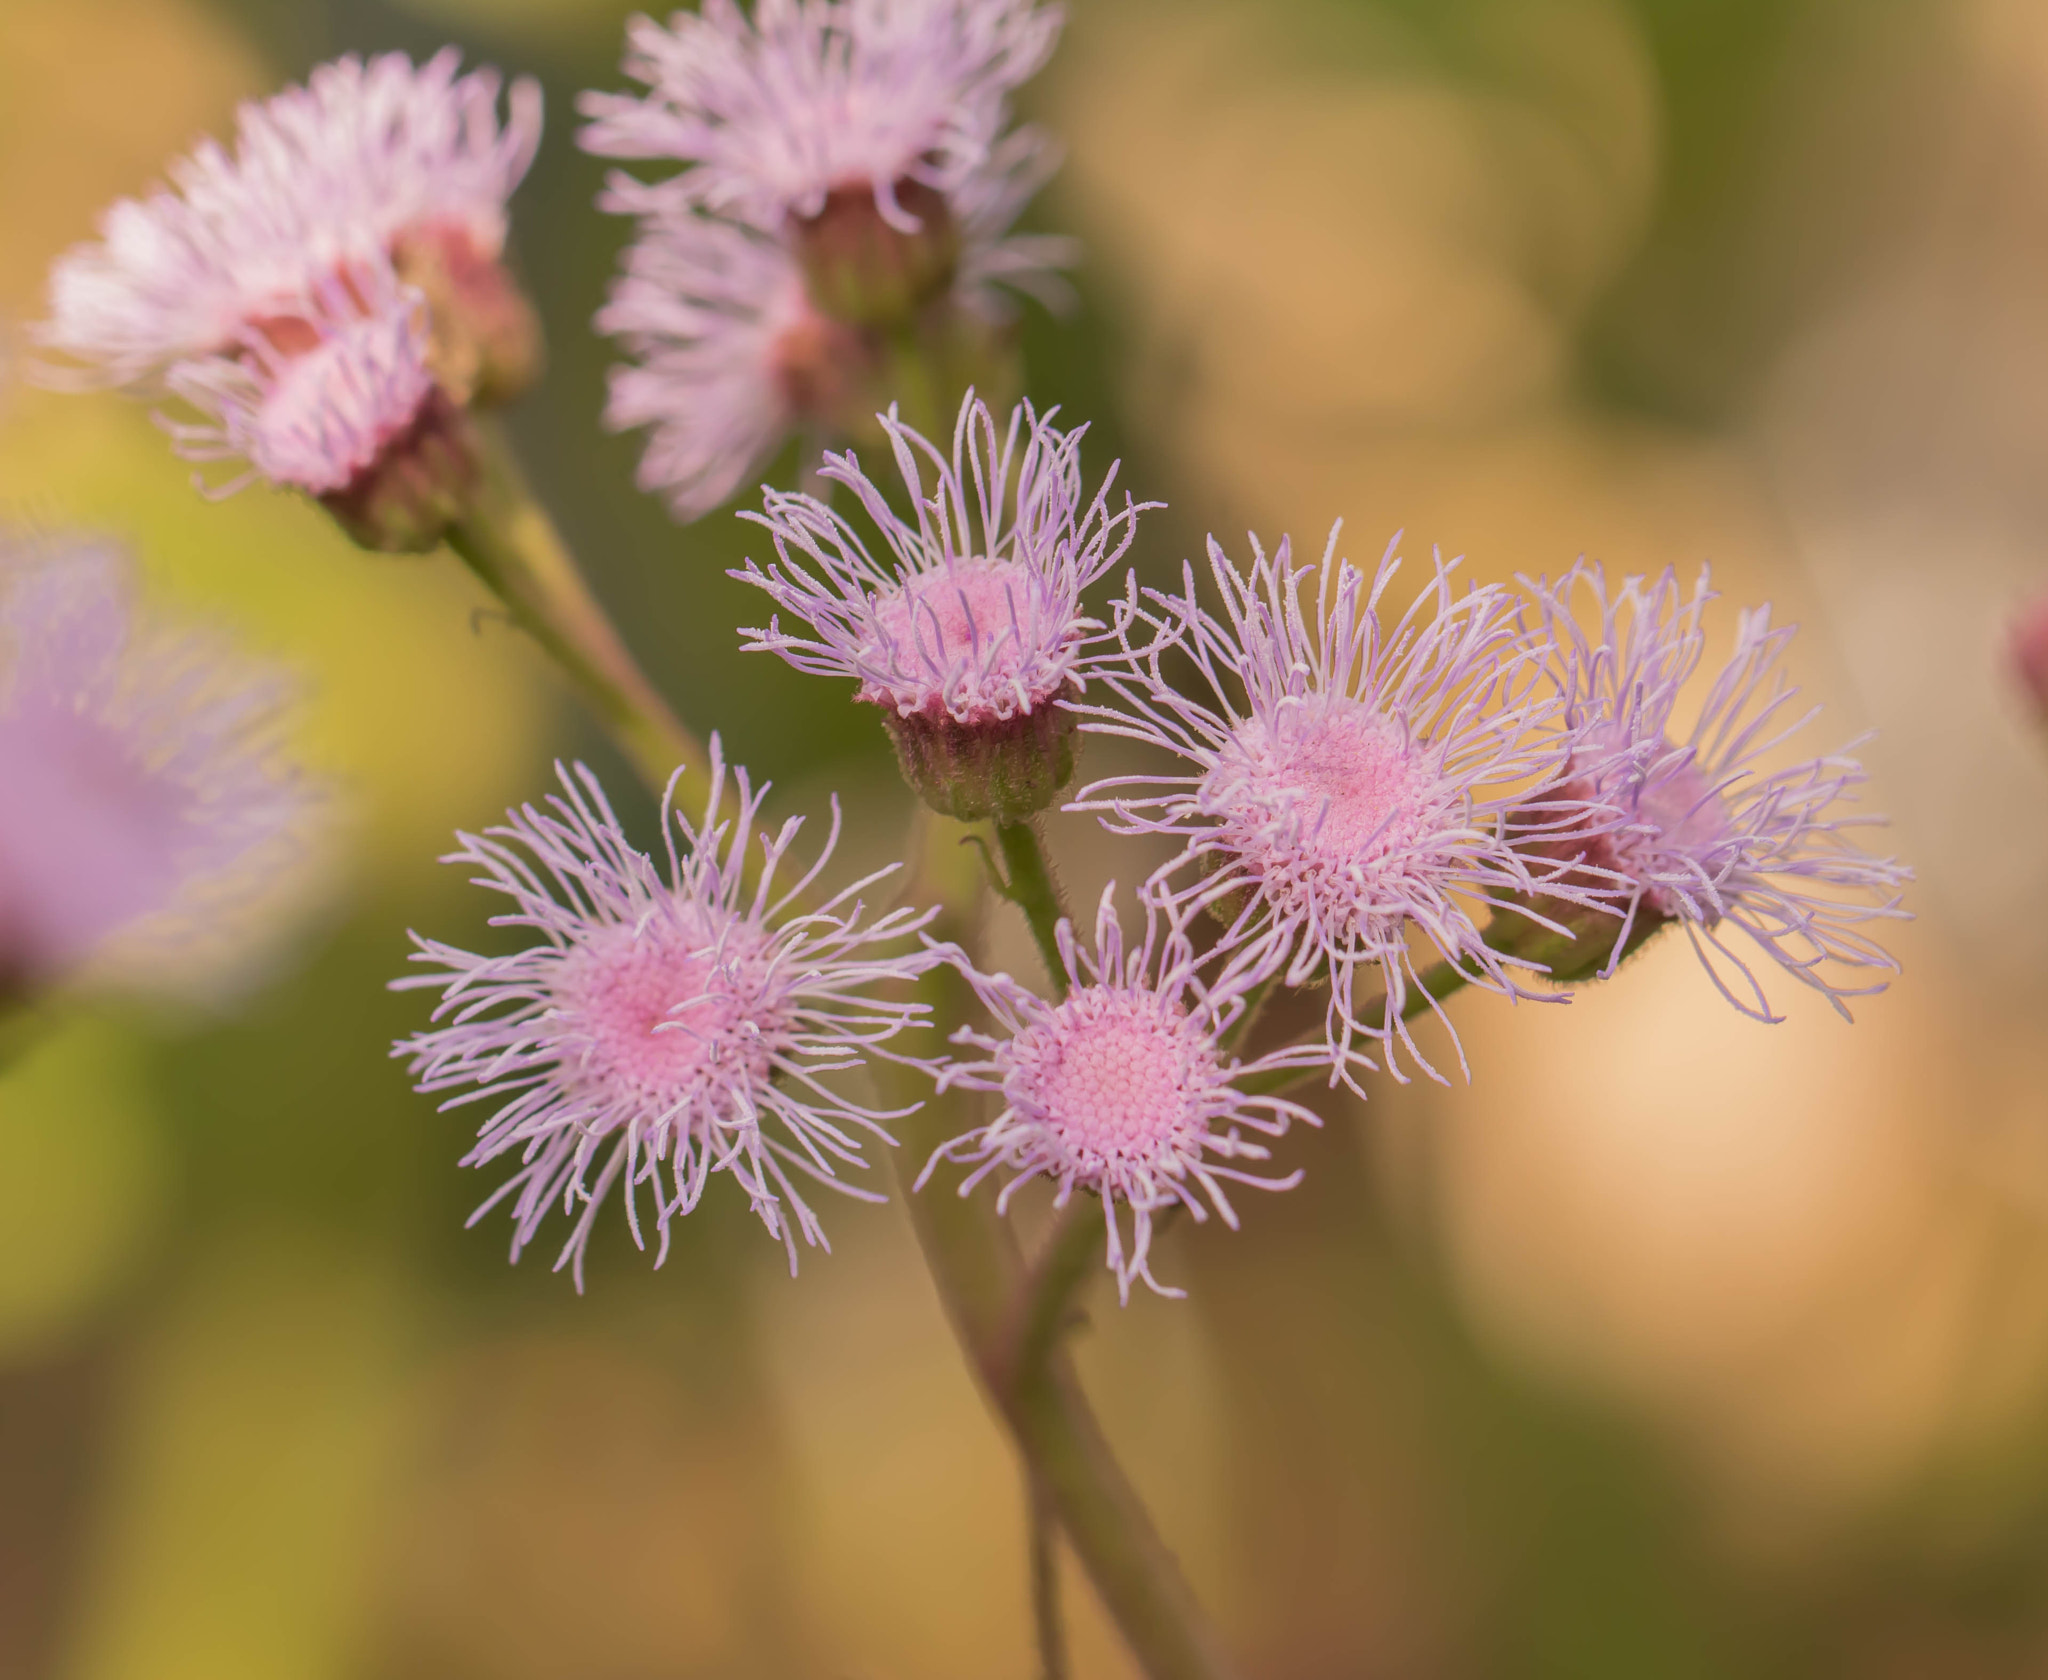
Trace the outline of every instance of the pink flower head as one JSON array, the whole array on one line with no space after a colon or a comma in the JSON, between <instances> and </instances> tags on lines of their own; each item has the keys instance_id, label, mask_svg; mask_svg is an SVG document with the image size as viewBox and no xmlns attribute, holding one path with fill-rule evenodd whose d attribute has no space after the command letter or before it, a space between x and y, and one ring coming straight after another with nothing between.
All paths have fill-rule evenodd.
<instances>
[{"instance_id":1,"label":"pink flower head","mask_svg":"<svg viewBox=\"0 0 2048 1680\"><path fill-rule=\"evenodd\" d=\"M1702 662L1705 608L1715 597L1704 570L1688 596L1669 569L1660 578L1628 577L1611 593L1600 566L1580 563L1557 582L1533 585L1550 635L1568 723L1581 742L1567 773L1569 792L1619 815L1603 832L1586 837L1585 861L1623 884L1626 916L1609 973L1641 917L1681 921L1719 991L1746 1015L1774 1021L1757 975L1724 942L1726 928L1739 929L1794 978L1822 992L1846 1018L1845 998L1882 991L1885 981L1850 987L1833 978L1832 968L1896 970L1897 964L1860 929L1871 920L1903 917L1898 890L1911 873L1896 861L1871 858L1856 846L1849 831L1885 820L1839 810L1867 778L1858 761L1842 752L1772 770L1767 763L1819 710L1790 711L1797 694L1778 666L1796 627L1772 628L1768 605L1739 615L1734 652L1713 682L1688 730L1675 723L1680 690ZM1598 634L1588 634L1570 610L1579 593L1598 613Z\"/></svg>"},{"instance_id":2,"label":"pink flower head","mask_svg":"<svg viewBox=\"0 0 2048 1680\"><path fill-rule=\"evenodd\" d=\"M508 118L499 124L499 77L485 69L458 76L459 52L449 47L421 67L396 52L365 62L351 56L314 70L307 85L241 108L233 152L209 140L171 168L173 187L115 205L102 220L100 242L75 248L54 266L42 343L116 385L153 387L179 361L236 351L262 322L307 314L337 278L403 258L411 240L457 246L473 259L495 260L505 243L507 200L535 156L541 125L541 90L529 79L513 85Z\"/></svg>"},{"instance_id":3,"label":"pink flower head","mask_svg":"<svg viewBox=\"0 0 2048 1680\"><path fill-rule=\"evenodd\" d=\"M1127 952L1110 885L1099 906L1093 954L1077 950L1072 924L1063 920L1056 931L1069 989L1062 1002L1047 1002L1005 974L983 975L955 947L946 950L995 1018L997 1036L962 1027L952 1042L986 1052L986 1060L947 1063L938 1083L1000 1094L1004 1107L992 1121L940 1147L917 1182L920 1189L943 1159L970 1165L961 1195L998 1170L1012 1174L998 1198L999 1212L1022 1184L1044 1177L1056 1185L1055 1206L1065 1207L1078 1187L1102 1197L1108 1226L1107 1261L1126 1303L1134 1278L1166 1296L1184 1293L1158 1284L1149 1267L1155 1215L1182 1205L1200 1222L1212 1208L1232 1230L1239 1222L1223 1187L1227 1181L1276 1191L1293 1187L1301 1173L1271 1179L1229 1163L1268 1161L1270 1150L1244 1132L1281 1137L1292 1119L1319 1126L1315 1114L1293 1102L1239 1088L1249 1077L1326 1063L1325 1047L1295 1045L1245 1064L1227 1049L1227 1038L1265 976L1239 962L1208 983L1185 932L1148 898L1144 943ZM1132 1234L1126 1244L1117 1213L1119 1202L1128 1210Z\"/></svg>"},{"instance_id":4,"label":"pink flower head","mask_svg":"<svg viewBox=\"0 0 2048 1680\"><path fill-rule=\"evenodd\" d=\"M800 671L858 679L858 697L902 716L948 717L967 726L1009 719L1045 708L1085 678L1083 646L1103 625L1082 613L1080 594L1122 558L1134 536L1137 514L1156 504L1109 505L1115 464L1091 499L1086 496L1078 457L1085 426L1064 432L1023 404L1013 411L999 443L988 408L970 392L958 415L950 458L891 414L882 418L917 522L900 517L850 453L828 456L822 477L849 488L888 547L878 559L851 522L820 500L802 493L765 492L765 513L744 515L770 531L780 563L732 573L759 586L812 632L809 637L783 632L778 615L766 629L745 629L748 650L776 652Z\"/></svg>"},{"instance_id":5,"label":"pink flower head","mask_svg":"<svg viewBox=\"0 0 2048 1680\"><path fill-rule=\"evenodd\" d=\"M138 609L130 565L112 546L76 537L36 541L0 540L0 967L0 993L61 983L147 991L180 998L225 990L245 974L303 879L309 832L322 796L282 748L292 686L280 672L249 663L217 635L158 623Z\"/></svg>"},{"instance_id":6,"label":"pink flower head","mask_svg":"<svg viewBox=\"0 0 2048 1680\"><path fill-rule=\"evenodd\" d=\"M202 424L162 420L179 453L191 461L242 459L249 469L216 493L229 494L257 477L316 496L337 494L364 480L385 455L421 422L435 393L424 300L381 265L333 283L292 317L287 335L274 326L245 330L237 352L178 362L167 375L170 389L206 417Z\"/></svg>"},{"instance_id":7,"label":"pink flower head","mask_svg":"<svg viewBox=\"0 0 2048 1680\"><path fill-rule=\"evenodd\" d=\"M694 519L724 503L797 426L814 423L840 405L845 370L861 355L848 329L813 310L794 259L780 242L733 224L687 215L651 215L595 323L600 331L619 337L635 361L612 370L605 420L615 431L648 425L653 431L637 475L642 489L665 493L678 518Z\"/></svg>"},{"instance_id":8,"label":"pink flower head","mask_svg":"<svg viewBox=\"0 0 2048 1680\"><path fill-rule=\"evenodd\" d=\"M1132 593L1119 617L1126 658L1100 672L1122 705L1083 707L1085 730L1145 741L1182 761L1175 771L1097 781L1069 809L1100 811L1113 831L1173 835L1182 849L1154 878L1182 913L1213 906L1232 919L1224 944L1270 947L1290 987L1328 978L1328 1043L1342 1053L1357 1034L1400 1041L1432 1075L1401 1017L1418 966L1412 931L1477 984L1521 996L1509 959L1489 948L1473 911L1484 904L1552 926L1528 902L1540 892L1586 902L1590 893L1565 881L1565 868L1517 849L1516 824L1591 820L1553 796L1529 812L1527 788L1554 782L1566 749L1510 594L1494 584L1457 590L1441 557L1416 601L1390 626L1380 603L1400 564L1391 545L1372 577L1337 559L1334 528L1321 567L1293 568L1285 540L1270 559L1255 539L1252 570L1241 574L1212 539L1208 557L1224 610L1219 618L1197 603L1192 567L1184 570L1184 594ZM1359 998L1357 975L1377 969L1384 997ZM1183 682L1167 658L1191 660L1196 683ZM1129 647L1135 625L1155 632L1151 647ZM1304 608L1302 578L1317 572L1314 599Z\"/></svg>"},{"instance_id":9,"label":"pink flower head","mask_svg":"<svg viewBox=\"0 0 2048 1680\"><path fill-rule=\"evenodd\" d=\"M1060 9L1030 0L758 0L751 18L730 0L707 0L700 13L677 12L666 27L641 17L630 26L625 72L650 90L643 95L585 94L583 147L600 156L681 162L681 172L653 186L616 176L612 207L632 212L656 209L704 211L774 233L789 219L816 216L836 189L866 188L891 224L914 233L920 218L899 202L900 190L914 185L942 198L955 221L994 242L1049 168L1048 143L1031 129L1006 133L1010 96L1049 56L1063 21Z\"/></svg>"},{"instance_id":10,"label":"pink flower head","mask_svg":"<svg viewBox=\"0 0 2048 1680\"><path fill-rule=\"evenodd\" d=\"M925 1006L872 996L881 983L915 977L935 960L929 953L887 951L926 924L930 914L899 908L863 926L860 893L893 870L871 874L812 910L792 910L828 860L839 833L838 806L823 855L798 884L778 896L772 876L801 829L801 818L762 838L764 862L757 887L746 887L742 868L765 795L737 771L737 810L718 821L726 771L714 736L707 818L701 827L663 806L686 842L681 853L669 831L666 872L630 845L594 777L580 766L559 772L563 790L542 809L526 805L446 859L480 868L478 882L512 902L497 924L534 929L541 941L507 956L479 956L415 936L417 959L440 970L393 983L441 990L434 1029L399 1043L423 1093L459 1091L442 1105L495 1104L464 1164L480 1166L516 1151L520 1169L473 1217L512 1196L514 1260L557 1202L575 1219L556 1266L572 1265L579 1289L591 1225L613 1184L623 1182L628 1224L640 1243L639 1192L649 1189L665 1259L671 1218L694 1210L713 1172L728 1171L797 1267L796 1236L829 1247L796 1182L804 1177L865 1201L884 1198L841 1180L838 1168L864 1165L860 1133L890 1142L883 1123L902 1114L866 1109L830 1088L824 1077L854 1068L922 1014Z\"/></svg>"}]
</instances>

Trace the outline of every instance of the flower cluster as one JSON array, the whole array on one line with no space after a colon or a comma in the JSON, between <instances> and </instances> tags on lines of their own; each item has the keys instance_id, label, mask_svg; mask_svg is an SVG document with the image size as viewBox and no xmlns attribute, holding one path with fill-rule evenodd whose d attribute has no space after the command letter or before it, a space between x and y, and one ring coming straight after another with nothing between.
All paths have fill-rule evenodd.
<instances>
[{"instance_id":1,"label":"flower cluster","mask_svg":"<svg viewBox=\"0 0 2048 1680\"><path fill-rule=\"evenodd\" d=\"M1065 241L1011 234L1012 223L1056 162L1050 143L1034 129L1010 127L1010 96L1049 56L1062 23L1059 8L1030 0L762 0L749 15L731 0L709 0L700 12L631 24L625 70L645 93L586 95L583 146L600 156L681 166L654 182L615 172L602 205L640 219L640 231L597 326L620 339L637 364L615 371L607 420L614 428L652 427L640 483L666 494L679 517L693 518L724 502L794 429L825 436L862 428L892 373L888 344L909 331L928 354L958 368L990 364L1006 288L1056 299Z\"/></svg>"},{"instance_id":2,"label":"flower cluster","mask_svg":"<svg viewBox=\"0 0 2048 1680\"><path fill-rule=\"evenodd\" d=\"M797 1237L824 1246L822 1227L798 1186L805 1179L869 1201L881 1198L839 1177L840 1168L863 1166L862 1137L888 1142L889 1113L863 1106L829 1083L918 1019L923 1006L877 995L883 982L914 979L933 959L904 945L931 917L904 907L865 923L861 893L891 872L868 875L813 908L799 907L828 861L839 832L839 810L818 860L779 894L772 883L803 826L799 818L762 837L763 861L751 886L746 865L765 793L737 771L734 810L722 818L726 773L714 736L709 803L701 825L664 805L667 870L631 846L594 776L578 765L543 809L526 805L445 860L482 870L479 882L511 902L500 923L533 930L540 942L508 956L480 956L415 936L419 959L437 971L393 983L440 990L436 1028L399 1043L423 1093L458 1092L443 1107L496 1103L465 1163L479 1166L516 1154L518 1169L475 1215L511 1196L515 1260L557 1202L573 1220L556 1266L572 1266L579 1287L592 1224L609 1190L621 1185L634 1238L642 1240L638 1200L646 1192L665 1258L671 1219L697 1206L713 1173L728 1173L797 1268Z\"/></svg>"},{"instance_id":3,"label":"flower cluster","mask_svg":"<svg viewBox=\"0 0 2048 1680\"><path fill-rule=\"evenodd\" d=\"M650 1209L659 1245L723 1173L790 1255L825 1239L808 1186L876 1199L849 1176L917 1107L876 1108L857 1080L879 1058L998 1100L977 1124L918 1121L924 1182L952 1163L963 1195L1000 1174L999 1209L1039 1179L1060 1207L1100 1197L1118 1288L1151 1285L1154 1230L1173 1208L1235 1224L1230 1188L1295 1183L1262 1167L1294 1121L1317 1123L1283 1088L1434 1069L1409 1025L1464 986L1556 1002L1678 924L1729 1002L1765 1020L1770 964L1846 1009L1894 968L1871 929L1899 915L1905 868L1859 849L1855 758L1793 752L1803 713L1782 670L1792 630L1745 612L1725 665L1706 666L1708 587L1577 566L1555 582L1473 583L1439 555L1414 579L1391 544L1373 568L1253 544L1247 565L1216 544L1171 587L1143 587L1127 560L1145 504L1082 471L1083 426L975 395L1010 383L1004 295L1056 292L1065 246L1010 231L1055 156L1011 103L1054 48L1062 13L1037 0L714 0L630 30L625 72L641 91L584 97L586 150L667 170L654 180L614 171L600 203L641 223L598 324L633 356L611 381L609 423L652 429L640 479L690 518L722 502L794 432L887 451L895 471L871 478L850 446L748 514L775 552L734 572L774 604L743 645L848 684L888 728L908 784L943 817L992 824L994 887L1023 908L1051 969L1044 993L990 971L914 902L869 915L862 896L890 870L817 898L839 822L814 863L796 861L800 822L760 830L764 793L713 753L701 817L663 809L664 865L635 848L588 770L458 849L530 943L501 956L418 940L435 1022L398 1046L422 1092L488 1109L468 1164L507 1161L515 1258L558 1204L570 1217L558 1264L581 1274L595 1219L616 1188L637 1241ZM476 542L472 405L503 400L535 372L539 333L503 262L507 202L539 142L539 92L460 67L454 55L343 61L241 116L234 151L206 144L56 267L43 343L80 377L181 399L198 417L166 421L180 452L315 495L367 544L422 549L449 535L645 758L680 756L645 683L529 501ZM84 970L171 915L202 918L292 830L304 795L259 746L266 691L146 638L99 564L1 569L0 983ZM1144 937L1127 947L1111 889L1083 950L1031 823L1062 798L1086 734L1130 741L1146 756L1071 797L1114 835L1163 838L1171 855L1138 886ZM954 967L990 1017L951 1035L961 1056L914 1056L929 971ZM82 897L48 887L50 847L94 859ZM1276 1029L1307 1006L1321 1030Z\"/></svg>"},{"instance_id":4,"label":"flower cluster","mask_svg":"<svg viewBox=\"0 0 2048 1680\"><path fill-rule=\"evenodd\" d=\"M58 383L100 383L184 399L202 419L167 423L180 452L195 460L242 459L253 477L322 498L372 547L430 548L448 522L446 505L419 506L420 446L436 457L427 490L460 495L461 451L449 442L453 408L511 397L531 378L540 350L533 313L503 268L508 198L534 157L542 125L538 85L517 83L501 126L498 76L486 69L462 75L452 48L419 67L400 54L323 65L303 86L241 109L233 151L207 140L172 168L172 187L111 207L98 239L55 264L40 342L62 360L44 371Z\"/></svg>"},{"instance_id":5,"label":"flower cluster","mask_svg":"<svg viewBox=\"0 0 2048 1680\"><path fill-rule=\"evenodd\" d=\"M243 977L306 875L323 795L284 746L292 686L281 672L246 660L214 632L162 622L139 607L131 568L121 552L99 541L53 538L0 540L0 875L0 1000L61 985L139 991L177 998L222 991Z\"/></svg>"}]
</instances>

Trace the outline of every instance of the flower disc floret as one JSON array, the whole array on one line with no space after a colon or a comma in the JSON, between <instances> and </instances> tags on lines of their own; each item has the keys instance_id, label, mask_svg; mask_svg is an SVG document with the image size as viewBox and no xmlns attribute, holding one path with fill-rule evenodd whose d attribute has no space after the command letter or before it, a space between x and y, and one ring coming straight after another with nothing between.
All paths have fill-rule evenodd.
<instances>
[{"instance_id":1,"label":"flower disc floret","mask_svg":"<svg viewBox=\"0 0 2048 1680\"><path fill-rule=\"evenodd\" d=\"M1137 1279L1165 1296L1183 1293L1159 1284L1149 1268L1155 1218L1170 1207L1184 1206L1199 1222L1212 1211L1234 1230L1239 1222L1225 1190L1227 1182L1281 1191L1302 1176L1268 1177L1233 1163L1268 1161L1271 1152L1256 1138L1283 1136L1292 1120L1321 1124L1312 1112L1278 1096L1257 1094L1246 1085L1271 1075L1328 1064L1324 1045L1292 1046L1250 1062L1239 1062L1223 1045L1268 975L1235 962L1208 977L1185 932L1148 899L1144 941L1126 951L1112 883L1098 907L1094 952L1080 950L1067 920L1056 931L1067 984L1061 1001L1043 1000L1006 974L983 974L954 946L945 949L994 1016L996 1034L963 1027L953 1042L985 1052L985 1059L947 1063L939 1084L998 1093L1005 1107L994 1119L936 1150L917 1183L921 1189L942 1160L970 1166L959 1188L964 1196L993 1172L1010 1173L997 1201L1001 1212L1022 1184L1048 1178L1061 1208L1080 1190L1102 1197L1107 1217L1107 1261L1125 1301ZM1127 1240L1118 1208L1130 1219Z\"/></svg>"},{"instance_id":2,"label":"flower disc floret","mask_svg":"<svg viewBox=\"0 0 2048 1680\"><path fill-rule=\"evenodd\" d=\"M1885 820L1848 808L1866 773L1847 751L1785 764L1783 747L1819 710L1795 710L1798 693L1780 667L1795 627L1773 627L1768 606L1740 614L1732 655L1713 679L1689 728L1678 721L1680 697L1705 657L1705 611L1715 596L1704 569L1688 594L1670 569L1655 579L1633 575L1611 590L1601 566L1581 563L1557 581L1532 584L1547 628L1553 670L1578 746L1567 769L1568 785L1613 814L1598 832L1560 835L1548 844L1619 884L1625 915L1602 973L1610 973L1650 925L1681 922L1717 988L1735 1007L1758 1019L1775 1020L1760 980L1725 938L1732 928L1847 1017L1846 999L1882 991L1884 979L1853 984L1840 971L1896 971L1896 962L1862 929L1870 922L1904 917L1898 891L1912 874L1895 860L1872 857L1856 844L1853 831ZM1586 603L1595 631L1574 615L1576 602Z\"/></svg>"},{"instance_id":3,"label":"flower disc floret","mask_svg":"<svg viewBox=\"0 0 2048 1680\"><path fill-rule=\"evenodd\" d=\"M1290 986L1328 980L1328 1044L1340 1052L1359 1034L1398 1041L1431 1073L1403 1022L1420 937L1469 981L1523 996L1517 960L1490 948L1482 930L1486 908L1564 931L1536 905L1542 895L1597 906L1599 891L1517 844L1517 828L1598 827L1583 802L1560 790L1530 802L1531 787L1554 788L1567 751L1558 698L1542 690L1532 642L1507 591L1491 585L1458 589L1440 556L1414 604L1390 623L1380 604L1400 565L1391 545L1370 577L1337 558L1335 529L1320 567L1292 567L1286 542L1241 573L1212 540L1208 554L1222 614L1201 605L1188 567L1182 593L1131 592L1117 615L1121 656L1096 668L1119 704L1082 706L1084 730L1138 739L1181 760L1174 773L1118 777L1090 785L1069 809L1097 811L1115 832L1165 834L1181 846L1153 881L1181 913L1212 907L1227 919L1224 946L1269 949ZM1360 998L1358 976L1378 971L1380 993ZM1304 601L1303 578L1315 572L1315 594Z\"/></svg>"},{"instance_id":4,"label":"flower disc floret","mask_svg":"<svg viewBox=\"0 0 2048 1680\"><path fill-rule=\"evenodd\" d=\"M874 996L881 983L915 977L936 959L902 947L931 916L904 907L867 923L859 894L892 870L859 880L813 910L795 909L831 856L839 820L812 870L778 897L772 879L802 825L796 818L762 840L764 859L757 887L746 887L742 867L764 798L739 771L733 811L719 820L727 777L715 737L706 818L697 826L676 812L665 871L629 844L596 779L582 767L559 772L563 792L480 836L466 835L450 860L480 868L479 883L512 901L501 923L536 930L541 942L508 956L484 957L415 936L417 959L437 969L393 984L440 989L434 1028L397 1044L423 1093L456 1092L442 1106L494 1103L466 1166L517 1156L518 1170L474 1217L511 1197L515 1260L558 1202L574 1219L556 1266L571 1266L580 1289L585 1252L600 1205L622 1184L630 1230L642 1241L640 1197L649 1193L664 1259L672 1219L695 1209L714 1173L729 1173L796 1267L798 1239L829 1246L798 1185L804 1178L866 1201L884 1198L843 1180L840 1169L864 1166L863 1138L890 1142L885 1123L911 1110L877 1111L850 1100L825 1077L852 1070L925 1012L923 1005Z\"/></svg>"}]
</instances>

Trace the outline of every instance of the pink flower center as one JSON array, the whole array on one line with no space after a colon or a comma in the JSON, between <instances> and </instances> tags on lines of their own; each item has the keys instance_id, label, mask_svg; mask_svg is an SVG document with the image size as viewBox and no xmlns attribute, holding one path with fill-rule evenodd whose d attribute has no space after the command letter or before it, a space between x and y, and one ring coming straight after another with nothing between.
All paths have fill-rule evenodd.
<instances>
[{"instance_id":1,"label":"pink flower center","mask_svg":"<svg viewBox=\"0 0 2048 1680\"><path fill-rule=\"evenodd\" d=\"M751 1082L768 1077L769 1038L748 982L752 953L741 929L716 950L709 929L655 918L642 928L616 923L600 929L565 957L552 988L563 1030L565 1071L578 1079L587 1095L605 1105L656 1118L714 1093L718 1081Z\"/></svg>"},{"instance_id":2,"label":"pink flower center","mask_svg":"<svg viewBox=\"0 0 2048 1680\"><path fill-rule=\"evenodd\" d=\"M1427 824L1430 778L1423 757L1398 724L1363 702L1347 699L1284 709L1270 722L1258 718L1246 725L1202 786L1205 805L1222 815L1248 862L1282 871L1370 868L1415 842Z\"/></svg>"},{"instance_id":3,"label":"pink flower center","mask_svg":"<svg viewBox=\"0 0 2048 1680\"><path fill-rule=\"evenodd\" d=\"M1097 986L1078 991L1044 1020L1012 1040L1004 1093L1018 1113L1043 1125L1061 1157L1058 1169L1121 1185L1133 1173L1169 1172L1201 1154L1207 1131L1202 1099L1221 1077L1213 1045L1157 993Z\"/></svg>"},{"instance_id":4,"label":"pink flower center","mask_svg":"<svg viewBox=\"0 0 2048 1680\"><path fill-rule=\"evenodd\" d=\"M992 714L1006 716L1032 707L1050 695L1033 691L1021 678L1034 649L1030 642L1035 618L1030 570L1016 561L967 560L913 576L907 583L879 595L873 606L873 629L860 655L868 665L893 672L895 679L883 685L870 681L860 697L893 703L900 712L934 708L965 698L985 700ZM1008 689L1006 706L987 693L990 685Z\"/></svg>"}]
</instances>

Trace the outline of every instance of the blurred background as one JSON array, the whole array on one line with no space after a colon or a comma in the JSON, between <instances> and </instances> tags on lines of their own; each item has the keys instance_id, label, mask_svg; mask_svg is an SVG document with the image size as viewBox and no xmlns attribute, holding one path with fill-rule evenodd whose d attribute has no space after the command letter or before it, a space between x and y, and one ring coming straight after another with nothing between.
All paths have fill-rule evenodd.
<instances>
[{"instance_id":1,"label":"blurred background","mask_svg":"<svg viewBox=\"0 0 2048 1680\"><path fill-rule=\"evenodd\" d=\"M1070 150L1034 217L1084 239L1078 312L1023 325L1032 393L1092 422L1090 458L1173 508L1143 525L1140 563L1163 572L1213 531L1319 543L1333 517L1363 563L1398 529L1497 578L1594 555L1627 570L1711 562L1732 605L1768 598L1803 625L1794 663L1826 710L1813 751L1874 728L1872 797L1919 876L1901 980L1850 1028L1782 984L1783 1026L1741 1020L1674 941L1563 1009L1460 1002L1474 1084L1392 1087L1286 1146L1303 1188L1250 1203L1243 1234L1175 1229L1160 1268L1192 1298L1098 1307L1082 1358L1112 1432L1249 1672L1268 1680L1352 1676L2000 1678L2048 1673L2048 746L2005 670L2004 620L2048 573L2048 8L2023 0L1077 0L1065 43L1024 103ZM208 505L137 405L0 387L0 510L11 523L87 526L131 541L154 589L309 673L308 751L342 784L352 816L323 918L256 1001L220 1019L75 1015L0 1073L0 1675L69 1680L924 1680L1031 1673L1014 1468L958 1362L898 1209L829 1208L836 1247L795 1281L734 1198L710 1197L659 1273L606 1221L582 1300L540 1254L507 1268L503 1221L461 1229L487 1184L455 1167L468 1127L413 1095L384 1050L425 1008L387 993L411 926L464 943L488 908L435 854L544 782L552 755L586 755L650 825L622 770L450 561L360 556L307 507L260 489ZM878 730L775 661L736 653L759 598L723 577L749 536L728 514L682 530L630 483L639 443L598 428L607 349L587 330L625 229L591 207L603 169L573 147L575 90L620 85L618 0L5 0L0 6L0 318L36 319L47 261L234 108L344 50L465 48L547 84L547 144L516 204L515 253L550 327L552 372L514 417L544 491L658 680L799 810L850 795L860 856L885 857L904 809ZM1077 892L1145 864L1067 819L1055 836ZM1072 1576L1079 1674L1132 1672Z\"/></svg>"}]
</instances>

